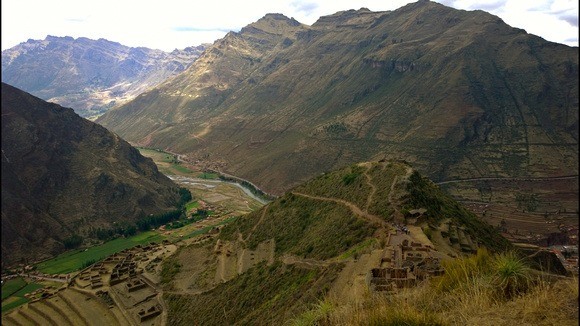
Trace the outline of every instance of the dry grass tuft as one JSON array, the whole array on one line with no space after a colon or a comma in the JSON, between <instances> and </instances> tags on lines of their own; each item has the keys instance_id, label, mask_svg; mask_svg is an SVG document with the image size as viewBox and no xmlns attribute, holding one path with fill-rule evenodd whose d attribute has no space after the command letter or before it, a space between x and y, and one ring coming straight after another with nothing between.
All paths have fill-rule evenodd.
<instances>
[{"instance_id":1,"label":"dry grass tuft","mask_svg":"<svg viewBox=\"0 0 580 326\"><path fill-rule=\"evenodd\" d=\"M493 256L485 251L481 251L476 255L446 263L446 275L411 289L406 289L395 295L369 294L360 302L340 302L329 298L295 320L293 325L481 325L578 325L578 278L563 278L555 280L533 275L527 265L511 252Z\"/></svg>"}]
</instances>

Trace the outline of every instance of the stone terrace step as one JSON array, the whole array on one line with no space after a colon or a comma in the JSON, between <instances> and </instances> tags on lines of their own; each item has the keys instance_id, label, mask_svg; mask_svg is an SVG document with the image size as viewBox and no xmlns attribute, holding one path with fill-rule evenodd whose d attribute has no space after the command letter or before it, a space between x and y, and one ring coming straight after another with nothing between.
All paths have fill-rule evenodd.
<instances>
[{"instance_id":1,"label":"stone terrace step","mask_svg":"<svg viewBox=\"0 0 580 326\"><path fill-rule=\"evenodd\" d=\"M70 322L66 317L66 315L62 315L59 311L54 309L52 304L45 299L34 303L30 305L30 308L34 310L41 315L51 323L51 325L60 326L70 325L73 326Z\"/></svg>"}]
</instances>

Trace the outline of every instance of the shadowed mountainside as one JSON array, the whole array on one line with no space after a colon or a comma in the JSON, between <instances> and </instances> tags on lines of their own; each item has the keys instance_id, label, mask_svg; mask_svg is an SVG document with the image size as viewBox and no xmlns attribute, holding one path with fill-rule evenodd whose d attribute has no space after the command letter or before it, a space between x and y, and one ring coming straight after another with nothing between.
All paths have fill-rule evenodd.
<instances>
[{"instance_id":1,"label":"shadowed mountainside","mask_svg":"<svg viewBox=\"0 0 580 326\"><path fill-rule=\"evenodd\" d=\"M140 155L138 151L116 135L101 126L80 117L71 109L47 102L2 82L1 112L2 116L2 266L21 261L26 262L52 256L64 250L63 241L73 235L86 236L91 229L99 227L110 228L115 223L128 222L145 215L162 213L174 208L180 198L177 185L159 172L151 160Z\"/></svg>"},{"instance_id":2,"label":"shadowed mountainside","mask_svg":"<svg viewBox=\"0 0 580 326\"><path fill-rule=\"evenodd\" d=\"M420 1L393 11L373 12L366 9L344 11L321 18L310 27L278 14L269 14L236 33L232 32L216 42L185 72L103 116L97 121L134 144L160 148L187 155L190 159L250 180L268 192L279 194L315 175L354 162L385 158L405 159L435 181L484 177L534 177L578 175L578 48L549 42L506 24L499 18L483 11L456 10L434 2Z\"/></svg>"},{"instance_id":3,"label":"shadowed mountainside","mask_svg":"<svg viewBox=\"0 0 580 326\"><path fill-rule=\"evenodd\" d=\"M73 107L78 114L84 117L97 116L114 106L118 105L155 86L166 79L183 71L203 52L205 46L188 47L182 50L175 50L169 53L142 47L133 48L103 39L96 40L80 37L80 38L47 36L46 40L29 40L9 49L2 51L2 81L28 92L45 100L57 103L66 107Z\"/></svg>"}]
</instances>

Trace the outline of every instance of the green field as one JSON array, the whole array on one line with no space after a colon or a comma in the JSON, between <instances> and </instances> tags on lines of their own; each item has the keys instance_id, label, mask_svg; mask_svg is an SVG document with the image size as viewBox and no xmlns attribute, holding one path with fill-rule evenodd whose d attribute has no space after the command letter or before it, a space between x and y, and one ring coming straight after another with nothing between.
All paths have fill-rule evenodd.
<instances>
[{"instance_id":1,"label":"green field","mask_svg":"<svg viewBox=\"0 0 580 326\"><path fill-rule=\"evenodd\" d=\"M19 279L10 280L5 283L2 287L2 307L1 309L2 313L6 312L25 303L29 301L28 299L23 296L27 294L45 286L35 283L27 283L23 278L17 278Z\"/></svg>"},{"instance_id":2,"label":"green field","mask_svg":"<svg viewBox=\"0 0 580 326\"><path fill-rule=\"evenodd\" d=\"M13 279L6 281L6 283L2 285L2 300L6 299L7 298L26 286L26 281L22 278L15 278L17 279Z\"/></svg>"},{"instance_id":3,"label":"green field","mask_svg":"<svg viewBox=\"0 0 580 326\"><path fill-rule=\"evenodd\" d=\"M147 244L151 242L159 242L166 238L155 231L148 231L128 238L119 238L91 248L78 250L62 254L53 259L37 264L36 268L40 271L47 274L60 274L69 273L81 269L87 263L91 261L97 261L105 258L110 255L135 246L139 244Z\"/></svg>"},{"instance_id":4,"label":"green field","mask_svg":"<svg viewBox=\"0 0 580 326\"><path fill-rule=\"evenodd\" d=\"M187 203L185 207L186 211L187 212L188 212L193 209L199 207L199 203L197 201L194 201Z\"/></svg>"},{"instance_id":5,"label":"green field","mask_svg":"<svg viewBox=\"0 0 580 326\"><path fill-rule=\"evenodd\" d=\"M198 178L205 179L218 179L219 177L220 176L216 173L211 173L203 172L198 175Z\"/></svg>"},{"instance_id":6,"label":"green field","mask_svg":"<svg viewBox=\"0 0 580 326\"><path fill-rule=\"evenodd\" d=\"M235 218L236 217L232 217L214 225L208 226L198 230L192 232L184 236L182 239L187 239L203 234L207 233L208 231L217 226L225 224L230 222L234 220Z\"/></svg>"},{"instance_id":7,"label":"green field","mask_svg":"<svg viewBox=\"0 0 580 326\"><path fill-rule=\"evenodd\" d=\"M160 172L166 175L195 175L195 172L186 167L181 164L173 154L165 152L160 150L147 148L137 147L137 148L143 156L151 158L157 165ZM212 178L214 174L207 174L207 178Z\"/></svg>"},{"instance_id":8,"label":"green field","mask_svg":"<svg viewBox=\"0 0 580 326\"><path fill-rule=\"evenodd\" d=\"M137 147L141 154L152 159L157 162L163 162L170 163L174 161L174 159L173 155L159 150L140 147Z\"/></svg>"},{"instance_id":9,"label":"green field","mask_svg":"<svg viewBox=\"0 0 580 326\"><path fill-rule=\"evenodd\" d=\"M1 312L4 313L10 310L28 302L30 301L26 298L22 297L10 297L9 299L2 302Z\"/></svg>"},{"instance_id":10,"label":"green field","mask_svg":"<svg viewBox=\"0 0 580 326\"><path fill-rule=\"evenodd\" d=\"M172 170L180 172L182 174L190 174L194 173L193 171L181 165L177 164L172 164L171 168ZM174 172L173 174L175 174Z\"/></svg>"}]
</instances>

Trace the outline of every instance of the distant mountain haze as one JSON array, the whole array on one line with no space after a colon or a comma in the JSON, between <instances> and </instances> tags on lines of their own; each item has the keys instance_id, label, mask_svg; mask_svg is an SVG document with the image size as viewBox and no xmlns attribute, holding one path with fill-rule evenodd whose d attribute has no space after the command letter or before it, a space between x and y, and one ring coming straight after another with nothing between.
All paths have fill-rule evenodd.
<instances>
[{"instance_id":1,"label":"distant mountain haze","mask_svg":"<svg viewBox=\"0 0 580 326\"><path fill-rule=\"evenodd\" d=\"M140 93L185 70L204 50L204 45L194 46L168 53L160 50L155 50L142 47L133 48L103 39L96 40L80 37L81 38L47 36L45 40L29 40L2 52L2 80L7 83L48 101L54 102L67 107L71 107L80 115L84 117L97 116L114 106L130 100Z\"/></svg>"},{"instance_id":2,"label":"distant mountain haze","mask_svg":"<svg viewBox=\"0 0 580 326\"><path fill-rule=\"evenodd\" d=\"M2 205L1 212L2 234L2 266L18 262L31 262L38 259L50 257L64 251L63 241L75 234L87 238L90 230L98 228L112 228L114 223L133 222L139 217L164 213L175 208L180 198L177 185L158 171L152 160L144 157L125 141L101 126L80 117L71 109L47 102L2 82L1 96L2 132Z\"/></svg>"},{"instance_id":3,"label":"distant mountain haze","mask_svg":"<svg viewBox=\"0 0 580 326\"><path fill-rule=\"evenodd\" d=\"M534 177L578 175L578 48L550 42L507 25L499 18L486 12L457 10L434 2L419 1L393 11L375 12L365 9L344 11L322 17L310 27L279 14L269 14L242 29L239 33L231 32L210 46L186 71L100 117L97 121L134 144L159 148L187 155L191 159L252 181L266 191L279 194L315 175L356 162L385 158L405 160L435 181L485 177Z\"/></svg>"}]
</instances>

